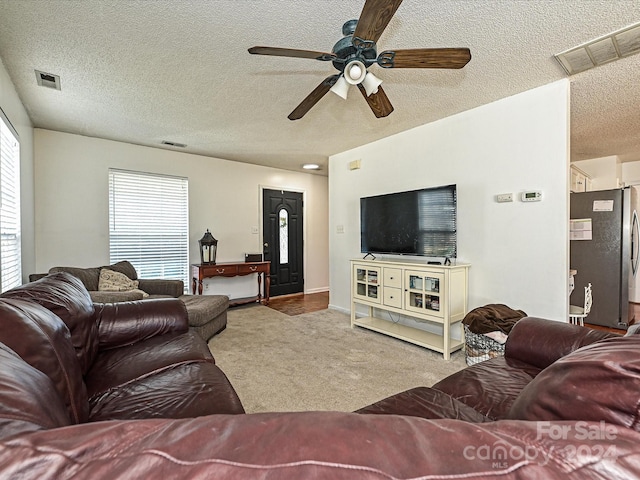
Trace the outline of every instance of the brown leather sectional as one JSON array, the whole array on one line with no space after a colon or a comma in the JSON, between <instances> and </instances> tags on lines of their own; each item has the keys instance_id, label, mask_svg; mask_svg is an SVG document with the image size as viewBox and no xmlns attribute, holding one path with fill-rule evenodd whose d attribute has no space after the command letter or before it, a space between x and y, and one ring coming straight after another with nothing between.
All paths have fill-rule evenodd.
<instances>
[{"instance_id":1,"label":"brown leather sectional","mask_svg":"<svg viewBox=\"0 0 640 480\"><path fill-rule=\"evenodd\" d=\"M577 479L594 478L623 479L640 478L640 335L616 336L572 325L532 318L521 319L509 334L504 355L466 368L430 388L420 387L381 400L354 413L314 412L243 414L243 406L223 372L217 367L203 339L188 330L184 304L174 299L152 300L94 305L82 283L68 273L57 273L0 295L0 478L81 478L100 479L129 478L322 479L494 478Z\"/></svg>"},{"instance_id":2,"label":"brown leather sectional","mask_svg":"<svg viewBox=\"0 0 640 480\"><path fill-rule=\"evenodd\" d=\"M205 342L194 332L189 330L185 306L179 299L162 299L94 305L81 281L68 273L59 272L5 293L0 297L0 341L4 347L5 361L15 363L21 358L27 365L20 367L38 377L37 385L30 381L30 375L22 374L24 382L13 386L22 389L15 404L4 398L0 403L2 422L6 421L5 410L20 411L20 401L31 398L36 402L42 390L60 398L58 402L47 402L46 416L54 415L61 422L46 425L51 428L105 420L127 420L139 418L188 418L217 413L230 414L244 413L241 402L224 374L217 366ZM36 410L29 418L30 430L41 423ZM3 361L0 376L8 372ZM7 391L3 382L0 395ZM12 425L18 420L11 418Z\"/></svg>"}]
</instances>

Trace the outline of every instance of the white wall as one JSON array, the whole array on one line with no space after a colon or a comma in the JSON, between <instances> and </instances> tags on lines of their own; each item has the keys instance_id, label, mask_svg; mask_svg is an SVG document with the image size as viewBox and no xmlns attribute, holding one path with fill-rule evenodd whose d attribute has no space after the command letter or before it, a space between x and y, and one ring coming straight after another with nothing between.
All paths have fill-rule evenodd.
<instances>
[{"instance_id":1,"label":"white wall","mask_svg":"<svg viewBox=\"0 0 640 480\"><path fill-rule=\"evenodd\" d=\"M56 265L93 266L109 264L108 197L108 168L114 168L181 176L189 178L189 231L190 263L199 263L198 241L208 227L218 242L218 261L243 261L245 252L262 252L262 235L252 233L252 227L258 227L261 233L260 186L303 191L305 200L305 292L328 290L328 177L246 164L213 158L40 129L35 129L36 239L36 271L43 272ZM223 293L235 297L255 294L257 282L251 277L207 280L206 293Z\"/></svg>"},{"instance_id":2,"label":"white wall","mask_svg":"<svg viewBox=\"0 0 640 480\"><path fill-rule=\"evenodd\" d=\"M603 157L573 162L571 163L590 177L592 181L591 190L606 190L619 188L622 180L622 170L618 155Z\"/></svg>"},{"instance_id":3,"label":"white wall","mask_svg":"<svg viewBox=\"0 0 640 480\"><path fill-rule=\"evenodd\" d=\"M350 282L349 259L361 257L359 239L359 198L365 196L456 183L458 195L458 261L470 262L469 307L473 308L490 303L504 303L532 315L564 321L568 310L569 82L564 80L511 97L332 156L329 163L329 197L330 301L333 308L350 310ZM512 192L517 198L521 192L532 189L541 190L544 198L538 203L496 203L495 194ZM354 159L362 159L360 170L349 171L347 165ZM344 226L344 234L337 233L338 226Z\"/></svg>"},{"instance_id":4,"label":"white wall","mask_svg":"<svg viewBox=\"0 0 640 480\"><path fill-rule=\"evenodd\" d=\"M0 106L17 132L20 140L21 182L21 240L23 280L26 281L29 273L35 268L34 197L34 161L33 128L27 113L0 58Z\"/></svg>"},{"instance_id":5,"label":"white wall","mask_svg":"<svg viewBox=\"0 0 640 480\"><path fill-rule=\"evenodd\" d=\"M634 162L625 162L621 164L622 176L622 180L625 185L636 185L640 184L640 161L636 161Z\"/></svg>"}]
</instances>

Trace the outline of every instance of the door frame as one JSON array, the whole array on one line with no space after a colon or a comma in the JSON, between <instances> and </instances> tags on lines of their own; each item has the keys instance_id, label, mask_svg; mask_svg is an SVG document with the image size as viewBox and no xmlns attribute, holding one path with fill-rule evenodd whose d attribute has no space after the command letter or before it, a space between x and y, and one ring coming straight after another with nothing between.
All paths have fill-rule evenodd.
<instances>
[{"instance_id":1,"label":"door frame","mask_svg":"<svg viewBox=\"0 0 640 480\"><path fill-rule=\"evenodd\" d=\"M303 208L302 206L303 222L303 239L302 237L303 251L303 294L307 294L307 284L305 281L306 275L307 255L307 251L306 247L307 243L307 227L308 223L307 216L307 193L306 189L295 187L276 186L263 184L258 184L259 192L258 198L259 238L258 249L255 251L263 252L264 234L263 202L264 190L279 190L293 192L302 194Z\"/></svg>"}]
</instances>

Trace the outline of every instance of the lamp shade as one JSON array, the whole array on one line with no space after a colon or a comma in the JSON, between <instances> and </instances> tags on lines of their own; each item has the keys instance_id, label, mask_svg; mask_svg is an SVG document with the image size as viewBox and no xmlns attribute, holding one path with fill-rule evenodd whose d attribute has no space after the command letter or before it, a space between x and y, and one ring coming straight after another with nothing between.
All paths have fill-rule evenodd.
<instances>
[{"instance_id":1,"label":"lamp shade","mask_svg":"<svg viewBox=\"0 0 640 480\"><path fill-rule=\"evenodd\" d=\"M360 83L364 80L367 73L366 67L362 62L358 60L354 60L347 64L344 70L344 76L347 82L353 85L356 85Z\"/></svg>"},{"instance_id":2,"label":"lamp shade","mask_svg":"<svg viewBox=\"0 0 640 480\"><path fill-rule=\"evenodd\" d=\"M366 92L367 96L369 96L374 93L378 93L378 88L383 81L370 72L367 72L366 76L363 81L362 84Z\"/></svg>"},{"instance_id":3,"label":"lamp shade","mask_svg":"<svg viewBox=\"0 0 640 480\"><path fill-rule=\"evenodd\" d=\"M332 86L330 90L337 95L346 100L349 88L349 84L343 75L338 78L336 83Z\"/></svg>"}]
</instances>

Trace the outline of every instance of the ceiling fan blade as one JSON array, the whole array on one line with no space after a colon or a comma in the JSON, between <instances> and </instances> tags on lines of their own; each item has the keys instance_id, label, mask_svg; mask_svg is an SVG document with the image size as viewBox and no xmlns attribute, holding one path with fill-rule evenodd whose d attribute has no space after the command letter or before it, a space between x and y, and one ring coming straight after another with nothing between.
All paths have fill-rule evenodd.
<instances>
[{"instance_id":1,"label":"ceiling fan blade","mask_svg":"<svg viewBox=\"0 0 640 480\"><path fill-rule=\"evenodd\" d=\"M366 0L355 30L353 37L366 41L377 42L383 32L391 19L402 2L402 0Z\"/></svg>"},{"instance_id":2,"label":"ceiling fan blade","mask_svg":"<svg viewBox=\"0 0 640 480\"><path fill-rule=\"evenodd\" d=\"M265 55L278 56L313 59L323 61L331 61L338 57L332 53L304 50L273 47L255 46L248 49L249 54Z\"/></svg>"},{"instance_id":3,"label":"ceiling fan blade","mask_svg":"<svg viewBox=\"0 0 640 480\"><path fill-rule=\"evenodd\" d=\"M412 49L390 50L380 53L377 59L377 63L384 68L434 68L457 69L464 67L471 60L471 54L469 48L425 48L423 49Z\"/></svg>"},{"instance_id":4,"label":"ceiling fan blade","mask_svg":"<svg viewBox=\"0 0 640 480\"><path fill-rule=\"evenodd\" d=\"M385 117L392 113L394 109L384 91L380 85L377 92L367 96L366 92L362 84L357 84L358 88L369 105L374 114L378 118Z\"/></svg>"},{"instance_id":5,"label":"ceiling fan blade","mask_svg":"<svg viewBox=\"0 0 640 480\"><path fill-rule=\"evenodd\" d=\"M333 75L328 77L309 94L291 113L288 117L291 120L296 120L301 118L326 94L337 81L340 75Z\"/></svg>"}]
</instances>

